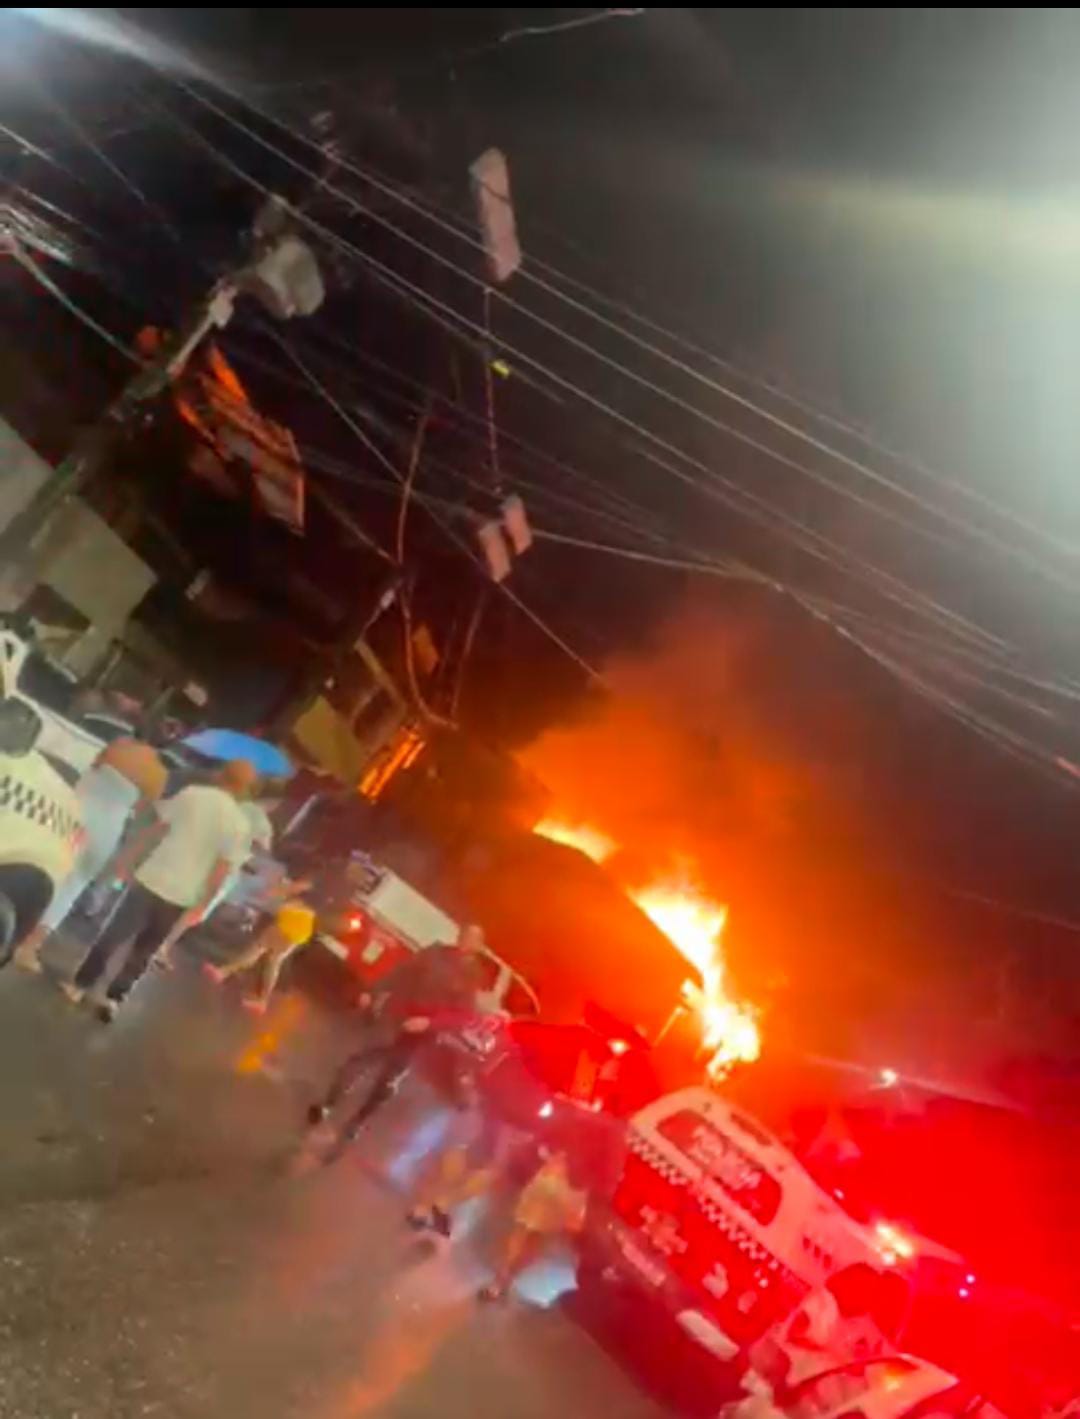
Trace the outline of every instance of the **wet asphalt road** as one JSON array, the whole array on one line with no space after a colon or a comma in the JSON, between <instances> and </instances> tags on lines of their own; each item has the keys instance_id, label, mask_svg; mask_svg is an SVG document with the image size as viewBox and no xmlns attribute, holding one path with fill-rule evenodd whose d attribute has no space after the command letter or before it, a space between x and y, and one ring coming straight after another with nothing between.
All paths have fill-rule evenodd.
<instances>
[{"instance_id":1,"label":"wet asphalt road","mask_svg":"<svg viewBox=\"0 0 1080 1419\"><path fill-rule=\"evenodd\" d=\"M403 1198L439 1122L422 1098L403 1099L376 1126L363 1156L322 1171L297 1171L294 1145L303 1104L343 1045L337 1030L302 994L286 994L267 1021L251 1022L230 992L214 990L186 960L176 974L148 980L127 1011L109 1028L66 1003L52 984L8 968L0 972L0 1419L195 1419L335 1419L485 1416L657 1419L663 1414L558 1303L539 1305L568 1283L568 1269L554 1262L528 1278L529 1300L489 1310L473 1297L486 1274L482 1236L433 1249L410 1238L401 1225Z\"/></svg>"}]
</instances>

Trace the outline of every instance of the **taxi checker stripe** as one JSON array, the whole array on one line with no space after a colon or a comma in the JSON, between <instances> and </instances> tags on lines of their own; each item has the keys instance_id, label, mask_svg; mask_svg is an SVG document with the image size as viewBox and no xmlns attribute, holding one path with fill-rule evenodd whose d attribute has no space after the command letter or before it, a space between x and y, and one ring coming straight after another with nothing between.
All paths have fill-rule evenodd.
<instances>
[{"instance_id":1,"label":"taxi checker stripe","mask_svg":"<svg viewBox=\"0 0 1080 1419\"><path fill-rule=\"evenodd\" d=\"M735 1222L729 1213L704 1196L699 1196L698 1204L704 1214L732 1240L738 1249L755 1262L764 1264L791 1284L800 1285L799 1279L771 1253ZM665 1179L686 1186L689 1182L684 1173L639 1135L634 1132L629 1139L631 1149Z\"/></svg>"},{"instance_id":2,"label":"taxi checker stripe","mask_svg":"<svg viewBox=\"0 0 1080 1419\"><path fill-rule=\"evenodd\" d=\"M687 1185L688 1180L683 1172L637 1134L631 1134L629 1142L631 1150L636 1153L654 1169L664 1179L683 1186Z\"/></svg>"},{"instance_id":3,"label":"taxi checker stripe","mask_svg":"<svg viewBox=\"0 0 1080 1419\"><path fill-rule=\"evenodd\" d=\"M78 831L80 826L76 820L53 800L9 773L0 775L0 808L7 808L49 829L57 835L63 837L73 837Z\"/></svg>"},{"instance_id":4,"label":"taxi checker stripe","mask_svg":"<svg viewBox=\"0 0 1080 1419\"><path fill-rule=\"evenodd\" d=\"M731 1238L739 1249L756 1260L768 1260L771 1254L733 1220L727 1212L717 1206L706 1197L700 1196L697 1203L706 1216ZM684 1173L670 1162L645 1140L632 1134L629 1146L665 1179L687 1186L689 1181Z\"/></svg>"}]
</instances>

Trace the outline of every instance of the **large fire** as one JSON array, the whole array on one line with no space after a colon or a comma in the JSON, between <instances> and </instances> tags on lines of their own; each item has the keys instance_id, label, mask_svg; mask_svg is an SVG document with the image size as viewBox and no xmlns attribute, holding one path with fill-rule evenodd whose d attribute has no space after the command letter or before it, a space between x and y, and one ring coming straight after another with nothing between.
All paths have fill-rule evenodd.
<instances>
[{"instance_id":1,"label":"large fire","mask_svg":"<svg viewBox=\"0 0 1080 1419\"><path fill-rule=\"evenodd\" d=\"M689 881L668 881L658 883L630 892L630 896L641 909L673 942L687 959L697 968L703 979L716 963L720 950L719 942L727 917L727 907L702 896Z\"/></svg>"},{"instance_id":2,"label":"large fire","mask_svg":"<svg viewBox=\"0 0 1080 1419\"><path fill-rule=\"evenodd\" d=\"M703 1046L709 1054L708 1073L715 1078L722 1077L735 1063L755 1061L760 1055L761 1039L754 1009L728 995L721 940L729 909L701 893L688 877L658 880L642 888L629 890L629 896L699 972L701 984L688 980L684 988L684 1002L700 1016ZM604 833L588 825L545 819L533 830L539 834L578 849L600 864L615 853L618 844Z\"/></svg>"}]
</instances>

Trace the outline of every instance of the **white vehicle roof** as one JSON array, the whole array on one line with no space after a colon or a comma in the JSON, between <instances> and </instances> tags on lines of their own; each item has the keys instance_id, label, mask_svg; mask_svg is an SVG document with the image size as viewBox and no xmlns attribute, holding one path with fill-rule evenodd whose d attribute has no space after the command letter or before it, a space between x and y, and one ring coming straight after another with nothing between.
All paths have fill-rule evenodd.
<instances>
[{"instance_id":1,"label":"white vehicle roof","mask_svg":"<svg viewBox=\"0 0 1080 1419\"><path fill-rule=\"evenodd\" d=\"M856 1222L807 1172L794 1155L757 1121L706 1087L692 1087L672 1093L648 1105L630 1120L629 1146L662 1172L668 1169L691 1179L719 1211L736 1220L747 1239L774 1255L809 1287L816 1287L843 1267L862 1261L880 1265L886 1246L871 1227ZM764 1219L740 1203L740 1194L748 1195L743 1185L757 1169L779 1184L774 1214ZM680 1115L696 1116L701 1124L682 1119Z\"/></svg>"}]
</instances>

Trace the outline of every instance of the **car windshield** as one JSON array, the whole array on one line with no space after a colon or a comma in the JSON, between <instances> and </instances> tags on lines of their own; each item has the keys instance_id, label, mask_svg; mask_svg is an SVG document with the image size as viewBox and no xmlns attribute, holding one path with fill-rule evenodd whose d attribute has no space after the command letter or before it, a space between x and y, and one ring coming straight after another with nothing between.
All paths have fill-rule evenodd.
<instances>
[{"instance_id":1,"label":"car windshield","mask_svg":"<svg viewBox=\"0 0 1080 1419\"><path fill-rule=\"evenodd\" d=\"M61 714L68 714L77 686L76 678L36 650L30 650L19 674L19 690L28 697L48 709Z\"/></svg>"}]
</instances>

